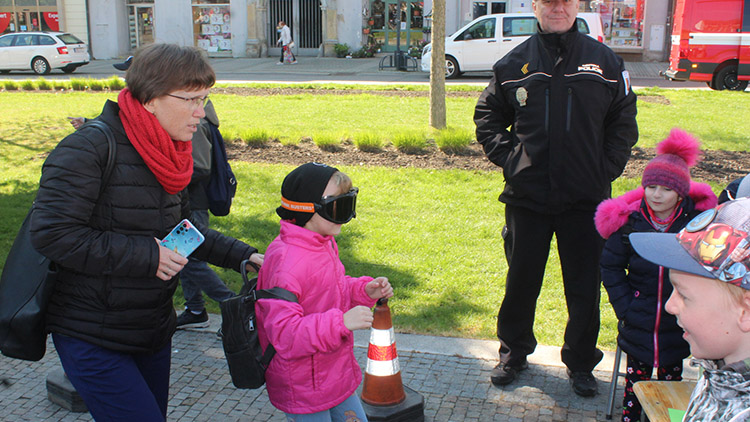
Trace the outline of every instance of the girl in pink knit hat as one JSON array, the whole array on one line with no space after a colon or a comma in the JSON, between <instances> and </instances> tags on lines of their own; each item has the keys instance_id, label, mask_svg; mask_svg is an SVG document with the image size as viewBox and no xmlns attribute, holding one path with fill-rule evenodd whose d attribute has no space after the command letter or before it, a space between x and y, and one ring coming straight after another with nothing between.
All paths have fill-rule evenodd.
<instances>
[{"instance_id":1,"label":"girl in pink knit hat","mask_svg":"<svg viewBox=\"0 0 750 422\"><path fill-rule=\"evenodd\" d=\"M682 338L683 331L677 324L675 317L665 311L664 306L673 289L665 270L635 254L628 238L631 232L679 232L698 212L715 207L718 200L708 184L691 182L689 169L697 162L700 153L698 141L687 132L674 128L668 137L657 145L657 156L647 164L642 179L642 186L619 197L602 201L595 215L596 228L606 241L600 262L602 280L618 320L618 344L627 356L627 369L622 418L622 422L639 421L641 416L641 407L633 391L633 383L650 379L655 368L659 380L681 380L683 361L690 353L688 344Z\"/></svg>"}]
</instances>

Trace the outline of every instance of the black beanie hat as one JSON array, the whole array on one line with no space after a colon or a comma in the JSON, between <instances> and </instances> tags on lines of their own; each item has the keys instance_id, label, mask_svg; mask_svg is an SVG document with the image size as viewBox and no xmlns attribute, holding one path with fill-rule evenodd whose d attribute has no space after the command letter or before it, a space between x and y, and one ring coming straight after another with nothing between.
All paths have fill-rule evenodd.
<instances>
[{"instance_id":1,"label":"black beanie hat","mask_svg":"<svg viewBox=\"0 0 750 422\"><path fill-rule=\"evenodd\" d=\"M282 183L281 192L282 198L290 201L304 203L319 203L322 197L326 187L331 177L339 169L319 163L312 162L301 165L287 175ZM312 217L314 213L294 211L279 206L276 210L277 214L284 220L293 220L296 225L303 227Z\"/></svg>"}]
</instances>

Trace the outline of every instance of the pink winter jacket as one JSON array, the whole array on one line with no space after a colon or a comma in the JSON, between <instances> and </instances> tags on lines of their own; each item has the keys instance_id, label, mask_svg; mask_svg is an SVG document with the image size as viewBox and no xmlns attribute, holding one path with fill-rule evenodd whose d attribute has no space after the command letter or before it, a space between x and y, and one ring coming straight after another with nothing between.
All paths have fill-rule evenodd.
<instances>
[{"instance_id":1,"label":"pink winter jacket","mask_svg":"<svg viewBox=\"0 0 750 422\"><path fill-rule=\"evenodd\" d=\"M356 278L345 275L345 269L339 258L337 245L333 236L324 236L282 220L280 234L268 247L259 275L258 288L283 287L298 296L299 303L268 299L258 301L256 309L258 316L260 342L265 350L270 340L277 352L266 373L266 386L271 403L281 411L296 414L313 413L329 409L339 404L352 395L362 381L362 374L353 352L353 333L344 326L343 313L358 305L373 307L376 301L366 295L365 286L373 278L369 277Z\"/></svg>"}]
</instances>

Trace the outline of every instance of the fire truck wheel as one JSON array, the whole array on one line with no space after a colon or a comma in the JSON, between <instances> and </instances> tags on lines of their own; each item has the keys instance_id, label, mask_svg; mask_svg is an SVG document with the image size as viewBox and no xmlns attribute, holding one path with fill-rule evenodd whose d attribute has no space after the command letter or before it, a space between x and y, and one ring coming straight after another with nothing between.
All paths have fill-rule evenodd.
<instances>
[{"instance_id":1,"label":"fire truck wheel","mask_svg":"<svg viewBox=\"0 0 750 422\"><path fill-rule=\"evenodd\" d=\"M733 65L730 65L723 68L716 74L715 81L715 89L720 90L725 90L723 89L738 91L744 91L747 87L749 81L742 81L738 80L737 71L737 67Z\"/></svg>"}]
</instances>

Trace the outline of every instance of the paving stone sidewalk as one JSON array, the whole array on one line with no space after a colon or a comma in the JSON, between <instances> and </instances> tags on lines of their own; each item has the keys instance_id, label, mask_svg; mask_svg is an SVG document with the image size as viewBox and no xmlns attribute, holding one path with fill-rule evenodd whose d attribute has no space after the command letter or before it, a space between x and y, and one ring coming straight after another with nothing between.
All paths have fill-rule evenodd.
<instances>
[{"instance_id":1,"label":"paving stone sidewalk","mask_svg":"<svg viewBox=\"0 0 750 422\"><path fill-rule=\"evenodd\" d=\"M532 365L511 385L501 388L493 386L489 381L490 373L496 362L493 358L471 357L471 350L463 356L398 349L403 383L424 396L426 421L605 421L610 371L596 370L600 394L594 398L581 398L572 393L564 367L550 362L539 364L538 359L530 359ZM215 329L219 316L214 316L212 328L201 331L178 331L173 338L171 381L168 421L285 421L284 415L270 404L265 390L239 390L232 386L220 342ZM40 362L27 362L0 357L0 378L6 378L11 385L0 386L0 421L92 421L89 413L72 413L49 401L45 384L47 375L60 365L50 339L47 354ZM366 363L366 350L360 334L354 353L363 369ZM433 345L444 341L437 337L417 336ZM400 337L408 335L396 334L397 348ZM491 347L493 342L484 342Z\"/></svg>"}]
</instances>

